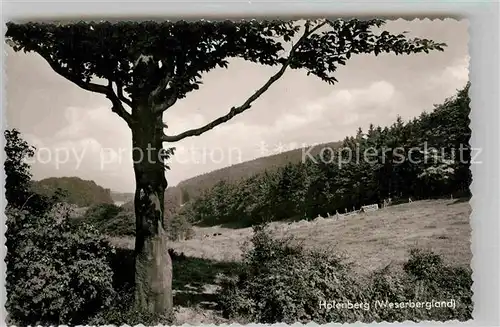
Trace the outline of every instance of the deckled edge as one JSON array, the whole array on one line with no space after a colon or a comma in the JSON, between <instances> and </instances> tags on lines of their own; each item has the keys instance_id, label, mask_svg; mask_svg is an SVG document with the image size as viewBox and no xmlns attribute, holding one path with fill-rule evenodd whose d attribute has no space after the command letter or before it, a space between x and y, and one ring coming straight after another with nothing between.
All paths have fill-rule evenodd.
<instances>
[{"instance_id":1,"label":"deckled edge","mask_svg":"<svg viewBox=\"0 0 500 327\"><path fill-rule=\"evenodd\" d=\"M473 256L471 263L471 267L473 267L473 281L477 275L476 267L474 268L477 258L473 255L478 246L474 246L474 239L478 236L475 228L476 214L474 202L477 200L474 195L473 189L479 187L478 182L474 177L477 169L471 168L473 174L472 177L471 191L473 194L470 203L472 209L471 218L471 248ZM1 237L3 244L1 252L2 258L0 267L2 280L5 281L6 272L5 261L4 261L6 252L5 241L5 233L6 229L5 220L5 176L3 174L2 182L1 200L2 218ZM2 110L2 115L0 119L4 131L6 127L5 116L5 111L7 100L5 96L5 86L7 77L5 71L5 56L6 58L4 38L6 27L3 15L2 18L3 27L2 36L2 79L1 88ZM472 127L474 121L480 121L474 117L474 96L471 96L471 111L470 116L471 120L470 125L472 132L470 142L471 146L475 146L475 131ZM455 324L459 321L449 321L445 323L423 321L416 323L409 321L403 321L403 325L419 325L423 323L427 325ZM5 283L3 281L0 295L2 300L1 307L1 316L6 317L5 301L6 297ZM239 324L200 324L194 325L184 324L181 326L243 326ZM259 324L249 324L244 326L288 326L287 324L276 323L271 325ZM474 293L472 301L476 302L478 296L476 283L474 282L472 289ZM358 322L353 324L344 324L334 323L328 324L329 326L344 325L367 325L363 323ZM1 151L3 159L5 157L4 150L4 139L2 136L2 147ZM377 323L377 325L395 325L399 323L387 323ZM469 73L472 62L469 48ZM314 322L309 322L307 326L319 326ZM471 83L471 93L474 94L474 88L475 84ZM470 47L470 31L471 25L469 20L469 45ZM299 322L290 326L302 326ZM1 323L5 324L5 320ZM479 88L479 83L476 83ZM476 307L473 311L476 312ZM2 168L2 174L4 173Z\"/></svg>"},{"instance_id":2,"label":"deckled edge","mask_svg":"<svg viewBox=\"0 0 500 327\"><path fill-rule=\"evenodd\" d=\"M0 182L1 186L0 195L0 208L1 212L0 235L0 258L0 279L1 283L0 294L0 323L5 327L7 318L6 301L7 296L6 291L6 264L5 259L7 250L6 245L5 233L7 228L5 210L7 202L5 196L5 172L4 168L5 152L4 148L5 144L4 132L7 127L6 116L7 99L6 98L6 82L7 78L6 69L6 53L5 34L7 29L6 26L5 16L2 14L2 24L1 47L2 69L0 88L1 110L0 122L2 128L2 132L0 144L1 163L2 162Z\"/></svg>"}]
</instances>

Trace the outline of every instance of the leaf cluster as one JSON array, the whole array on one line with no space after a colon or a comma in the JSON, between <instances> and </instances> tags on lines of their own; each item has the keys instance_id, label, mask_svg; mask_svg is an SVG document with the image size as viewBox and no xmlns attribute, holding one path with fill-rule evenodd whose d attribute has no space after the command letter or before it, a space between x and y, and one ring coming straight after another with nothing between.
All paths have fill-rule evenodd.
<instances>
[{"instance_id":1,"label":"leaf cluster","mask_svg":"<svg viewBox=\"0 0 500 327\"><path fill-rule=\"evenodd\" d=\"M113 250L104 238L90 225L75 226L69 222L68 218L55 217L50 215L38 216L12 208L7 213L7 274L6 285L8 297L6 305L13 323L30 324L59 324L82 323L99 311L111 305L111 300L114 293L112 282L113 275L108 261Z\"/></svg>"},{"instance_id":2,"label":"leaf cluster","mask_svg":"<svg viewBox=\"0 0 500 327\"><path fill-rule=\"evenodd\" d=\"M239 58L264 65L288 65L293 69L303 69L329 83L337 81L333 75L339 65L343 65L354 55L364 53L384 53L407 54L443 50L444 44L425 39L409 39L403 34L396 35L386 31L375 32L384 24L383 20L338 19L334 20L322 20L292 21L273 20L223 21L129 22L83 22L68 24L27 23L23 24L8 22L6 36L15 51L37 52L54 67L61 70L66 78L87 84L95 77L115 82L134 98L149 94L167 78L170 86L161 90L163 100L173 97L180 99L192 90L196 90L202 82L202 74L218 67L228 67L228 58Z\"/></svg>"}]
</instances>

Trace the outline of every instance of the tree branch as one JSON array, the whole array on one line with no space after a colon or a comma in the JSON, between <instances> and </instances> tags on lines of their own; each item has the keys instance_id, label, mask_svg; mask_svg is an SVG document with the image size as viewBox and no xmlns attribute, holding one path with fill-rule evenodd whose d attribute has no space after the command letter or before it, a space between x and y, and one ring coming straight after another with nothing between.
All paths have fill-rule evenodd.
<instances>
[{"instance_id":1,"label":"tree branch","mask_svg":"<svg viewBox=\"0 0 500 327\"><path fill-rule=\"evenodd\" d=\"M187 137L196 136L200 135L205 132L212 129L217 126L232 119L235 116L245 111L250 108L252 103L268 90L271 85L281 78L290 64L296 51L302 43L307 37L326 23L326 22L319 24L310 30L310 25L306 24L304 33L297 42L293 46L286 61L283 64L280 70L275 74L260 88L239 107L232 107L230 111L226 115L222 116L207 124L199 128L186 131L180 134L173 136L164 135L162 140L166 142L174 142L179 141Z\"/></svg>"},{"instance_id":2,"label":"tree branch","mask_svg":"<svg viewBox=\"0 0 500 327\"><path fill-rule=\"evenodd\" d=\"M162 113L169 108L174 105L177 101L177 92L173 91L171 96L163 103L154 108L155 112L155 113L159 114Z\"/></svg>"},{"instance_id":3,"label":"tree branch","mask_svg":"<svg viewBox=\"0 0 500 327\"><path fill-rule=\"evenodd\" d=\"M165 76L160 82L156 88L150 93L148 100L151 104L158 98L160 93L163 91L164 91L168 84L171 80L173 75L171 72L167 72Z\"/></svg>"},{"instance_id":4,"label":"tree branch","mask_svg":"<svg viewBox=\"0 0 500 327\"><path fill-rule=\"evenodd\" d=\"M117 95L120 100L127 105L132 108L132 102L131 100L126 98L123 93L123 86L117 82L116 81L117 87Z\"/></svg>"},{"instance_id":5,"label":"tree branch","mask_svg":"<svg viewBox=\"0 0 500 327\"><path fill-rule=\"evenodd\" d=\"M325 25L328 21L329 20L324 19L326 20L321 23L315 26L309 33L309 35L313 33L320 28Z\"/></svg>"},{"instance_id":6,"label":"tree branch","mask_svg":"<svg viewBox=\"0 0 500 327\"><path fill-rule=\"evenodd\" d=\"M177 100L177 93L174 86L170 85L174 77L175 69L174 71L174 66L170 65L166 62L162 61L163 66L164 76L160 81L156 88L150 92L148 99L148 103L153 107L154 112L159 113L163 113L167 109L173 105ZM167 85L170 88L166 91L171 91L171 94L166 98L168 99L161 104L162 94L167 89Z\"/></svg>"},{"instance_id":7,"label":"tree branch","mask_svg":"<svg viewBox=\"0 0 500 327\"><path fill-rule=\"evenodd\" d=\"M85 82L77 78L76 78L66 71L60 66L55 62L54 62L50 56L41 50L38 53L45 59L53 70L61 76L68 80L72 82L81 88L85 90L97 93L106 94L108 93L108 89L106 86L89 82Z\"/></svg>"},{"instance_id":8,"label":"tree branch","mask_svg":"<svg viewBox=\"0 0 500 327\"><path fill-rule=\"evenodd\" d=\"M177 101L177 92L174 86L170 86L168 90L172 92L167 98L167 100L160 104L156 105L155 104L160 97L160 93L165 90L167 86L171 81L173 77L173 73L168 72L165 77L160 83L156 89L152 91L149 97L148 101L154 108L155 113L162 113L169 108L174 105Z\"/></svg>"},{"instance_id":9,"label":"tree branch","mask_svg":"<svg viewBox=\"0 0 500 327\"><path fill-rule=\"evenodd\" d=\"M133 121L132 115L125 110L122 103L123 99L120 99L120 93L124 100L131 101L123 97L122 89L121 85L117 85L118 95L116 95L113 89L112 85L112 81L108 79L108 84L106 96L112 103L112 107L111 110L120 116L127 123L129 127L132 127Z\"/></svg>"},{"instance_id":10,"label":"tree branch","mask_svg":"<svg viewBox=\"0 0 500 327\"><path fill-rule=\"evenodd\" d=\"M111 85L111 81L108 79L108 86L93 83L84 81L74 76L66 71L51 58L50 55L40 49L39 53L48 63L53 70L58 74L83 89L89 91L106 95L106 96L112 103L112 111L116 113L125 120L129 127L132 125L133 121L132 116L124 109L120 98L115 93ZM118 91L127 102L123 101L128 104L132 102L123 96L122 92L121 87L118 87Z\"/></svg>"}]
</instances>

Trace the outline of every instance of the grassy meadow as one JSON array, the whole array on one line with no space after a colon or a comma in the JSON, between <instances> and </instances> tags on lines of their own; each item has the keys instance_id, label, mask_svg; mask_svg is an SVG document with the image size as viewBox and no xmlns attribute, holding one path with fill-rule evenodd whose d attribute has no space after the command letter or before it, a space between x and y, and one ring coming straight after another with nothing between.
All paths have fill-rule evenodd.
<instances>
[{"instance_id":1,"label":"grassy meadow","mask_svg":"<svg viewBox=\"0 0 500 327\"><path fill-rule=\"evenodd\" d=\"M441 256L446 264L469 267L472 256L470 245L471 230L469 222L471 211L469 203L458 200L442 199L420 201L392 206L372 212L349 216L337 220L334 216L328 219L320 218L310 221L275 222L269 223L269 230L277 237L292 237L295 241L303 244L306 248L327 250L345 257L346 261L351 263L356 271L364 275L388 265L400 266L408 257L408 250L416 247L433 251ZM252 228L233 229L215 226L211 227L194 227L195 236L191 239L171 243L171 247L178 253L182 253L187 257L174 261L174 270L173 285L175 297L177 323L220 323L225 321L218 314L213 293L218 287L218 274L227 272L234 268L242 258L243 249L247 247L252 234ZM112 243L119 248L133 249L135 239L123 237L111 237Z\"/></svg>"}]
</instances>

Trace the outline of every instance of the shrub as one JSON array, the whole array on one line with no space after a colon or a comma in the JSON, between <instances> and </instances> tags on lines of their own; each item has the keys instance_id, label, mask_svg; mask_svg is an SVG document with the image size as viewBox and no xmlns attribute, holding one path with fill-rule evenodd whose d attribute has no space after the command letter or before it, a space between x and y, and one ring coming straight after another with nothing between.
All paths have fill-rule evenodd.
<instances>
[{"instance_id":1,"label":"shrub","mask_svg":"<svg viewBox=\"0 0 500 327\"><path fill-rule=\"evenodd\" d=\"M7 272L6 285L8 297L6 305L10 315L11 323L24 325L31 324L71 324L84 323L97 312L106 308L110 305L114 293L112 285L112 272L108 262L112 249L93 227L87 224L76 225L70 224L67 217L38 216L15 209L8 209L7 214L7 230L6 234L7 252Z\"/></svg>"},{"instance_id":2,"label":"shrub","mask_svg":"<svg viewBox=\"0 0 500 327\"><path fill-rule=\"evenodd\" d=\"M169 239L174 241L192 238L193 234L192 225L188 220L186 216L182 214L174 214L169 220L167 227L167 231Z\"/></svg>"},{"instance_id":3,"label":"shrub","mask_svg":"<svg viewBox=\"0 0 500 327\"><path fill-rule=\"evenodd\" d=\"M264 227L256 227L252 240L253 248L246 252L242 268L238 275L224 278L219 296L219 302L225 316L229 318L239 317L247 321L266 323L285 322L283 323L308 322L324 323L333 321L354 322L362 318L358 310L347 309L333 310L326 310L319 307L320 301L330 300L358 302L364 300L362 289L353 278L353 274L347 265L342 262L338 257L324 253L306 251L299 245L295 244L289 239L276 240L271 237Z\"/></svg>"},{"instance_id":4,"label":"shrub","mask_svg":"<svg viewBox=\"0 0 500 327\"><path fill-rule=\"evenodd\" d=\"M89 207L83 215L73 220L74 224L80 224L87 223L93 225L102 235L117 236L135 236L135 216L133 212L122 208L113 204L99 204Z\"/></svg>"},{"instance_id":5,"label":"shrub","mask_svg":"<svg viewBox=\"0 0 500 327\"><path fill-rule=\"evenodd\" d=\"M389 265L371 274L368 279L366 292L368 293L367 297L371 300L371 303L375 303L375 301L395 303L405 302L407 299L406 289L410 282L406 275L395 267ZM383 310L373 310L374 319L377 321L403 321L409 319L411 319L405 309L396 309L386 308Z\"/></svg>"},{"instance_id":6,"label":"shrub","mask_svg":"<svg viewBox=\"0 0 500 327\"><path fill-rule=\"evenodd\" d=\"M88 324L97 326L102 325L112 325L119 326L126 325L133 326L141 324L145 326L170 325L174 322L174 315L168 315L152 314L148 312L144 312L134 309L134 293L129 291L130 292L124 292L120 294L117 293L113 299L113 305L108 309L102 311L95 315L89 320Z\"/></svg>"},{"instance_id":7,"label":"shrub","mask_svg":"<svg viewBox=\"0 0 500 327\"><path fill-rule=\"evenodd\" d=\"M96 228L101 229L101 227L107 223L119 213L123 210L120 207L113 204L98 204L89 207L82 218L89 222L93 224Z\"/></svg>"},{"instance_id":8,"label":"shrub","mask_svg":"<svg viewBox=\"0 0 500 327\"><path fill-rule=\"evenodd\" d=\"M462 321L471 319L472 309L471 272L461 267L451 267L444 264L440 256L428 251L411 250L409 259L402 267L388 266L367 276L356 274L338 257L322 252L306 250L289 239L273 239L264 227L257 227L251 240L253 247L245 252L242 269L236 274L223 277L219 294L219 304L225 316L243 322L274 323L314 322L318 323L341 322L406 321L438 320L443 321L457 319ZM456 307L434 307L430 309L425 307L389 308L375 305L376 301L396 304L414 302L451 301L456 300ZM361 304L361 308L357 309L341 307L328 310L319 306L320 300L341 303Z\"/></svg>"},{"instance_id":9,"label":"shrub","mask_svg":"<svg viewBox=\"0 0 500 327\"><path fill-rule=\"evenodd\" d=\"M368 290L371 301L388 301L393 303L445 301L456 300L456 308L444 307L428 309L424 307L400 309L396 308L386 308L374 312L376 321L398 321L411 320L415 321L430 320L446 321L455 319L464 321L472 318L472 283L471 272L461 267L452 267L444 265L441 257L433 252L416 249L412 249L408 260L401 269L389 266L373 273L371 277L370 286Z\"/></svg>"},{"instance_id":10,"label":"shrub","mask_svg":"<svg viewBox=\"0 0 500 327\"><path fill-rule=\"evenodd\" d=\"M122 210L100 226L100 232L107 235L114 236L135 236L136 229L135 222L135 217L134 213L129 211Z\"/></svg>"},{"instance_id":11,"label":"shrub","mask_svg":"<svg viewBox=\"0 0 500 327\"><path fill-rule=\"evenodd\" d=\"M425 251L418 249L412 249L410 252L410 257L403 267L404 270L410 280L408 284L409 288L408 292L414 299L422 301L440 300L447 300L454 299L456 302L456 308L436 308L432 310L422 310L421 319L431 319L444 321L454 319L464 321L472 318L473 303L472 302L472 275L470 270L463 267L456 267L445 265L440 257L436 254L430 251Z\"/></svg>"}]
</instances>

